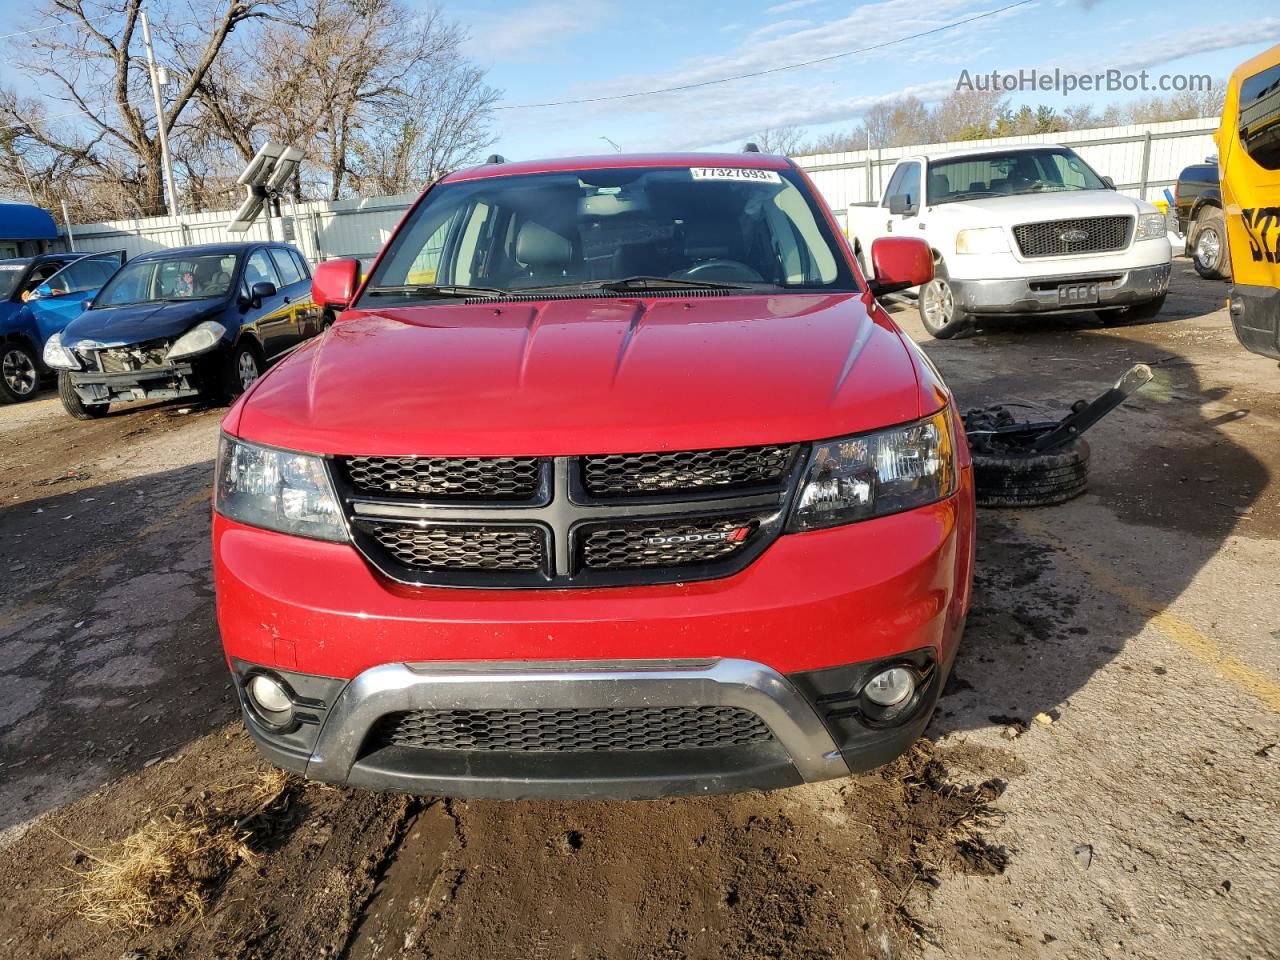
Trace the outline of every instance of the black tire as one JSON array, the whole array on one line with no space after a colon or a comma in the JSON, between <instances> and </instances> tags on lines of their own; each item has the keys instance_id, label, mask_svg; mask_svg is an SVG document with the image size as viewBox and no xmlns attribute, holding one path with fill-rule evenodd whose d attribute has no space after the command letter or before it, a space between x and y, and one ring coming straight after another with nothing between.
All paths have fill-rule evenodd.
<instances>
[{"instance_id":1,"label":"black tire","mask_svg":"<svg viewBox=\"0 0 1280 960\"><path fill-rule=\"evenodd\" d=\"M39 392L41 366L34 352L24 341L10 341L0 345L0 403L18 403L34 399Z\"/></svg>"},{"instance_id":2,"label":"black tire","mask_svg":"<svg viewBox=\"0 0 1280 960\"><path fill-rule=\"evenodd\" d=\"M977 505L985 507L1028 507L1061 504L1086 492L1088 484L1087 475L1090 450L1086 441L1078 438L1066 447L1047 453L1001 456L979 453L973 453Z\"/></svg>"},{"instance_id":3,"label":"black tire","mask_svg":"<svg viewBox=\"0 0 1280 960\"><path fill-rule=\"evenodd\" d=\"M922 325L936 339L951 339L971 326L974 318L956 304L945 266L940 262L936 265L934 280L920 288L918 310Z\"/></svg>"},{"instance_id":4,"label":"black tire","mask_svg":"<svg viewBox=\"0 0 1280 960\"><path fill-rule=\"evenodd\" d=\"M1107 325L1152 321L1162 310L1167 298L1167 294L1162 294L1152 300L1129 306L1108 309L1098 311L1099 318Z\"/></svg>"},{"instance_id":5,"label":"black tire","mask_svg":"<svg viewBox=\"0 0 1280 960\"><path fill-rule=\"evenodd\" d=\"M1227 247L1225 222L1222 210L1216 207L1206 206L1199 211L1188 239L1189 252L1196 270L1202 278L1214 280L1228 279L1230 273L1230 265Z\"/></svg>"},{"instance_id":6,"label":"black tire","mask_svg":"<svg viewBox=\"0 0 1280 960\"><path fill-rule=\"evenodd\" d=\"M326 310L323 314L319 330L320 333L323 333L329 329L333 324L335 319L334 314L330 311Z\"/></svg>"},{"instance_id":7,"label":"black tire","mask_svg":"<svg viewBox=\"0 0 1280 960\"><path fill-rule=\"evenodd\" d=\"M61 370L58 374L58 394L65 411L73 418L79 420L88 420L99 419L108 413L109 403L85 404L76 392L71 382L69 373Z\"/></svg>"},{"instance_id":8,"label":"black tire","mask_svg":"<svg viewBox=\"0 0 1280 960\"><path fill-rule=\"evenodd\" d=\"M261 353L254 342L246 337L241 339L229 353L223 373L221 387L221 399L228 403L235 402L264 371L265 365ZM254 372L250 380L248 370L251 361Z\"/></svg>"}]
</instances>

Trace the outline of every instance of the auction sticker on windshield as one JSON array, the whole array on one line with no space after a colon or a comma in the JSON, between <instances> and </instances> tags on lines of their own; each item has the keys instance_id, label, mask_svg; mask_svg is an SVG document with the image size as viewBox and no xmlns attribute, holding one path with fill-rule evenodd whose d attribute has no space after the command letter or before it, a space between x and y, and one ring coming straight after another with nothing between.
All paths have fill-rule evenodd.
<instances>
[{"instance_id":1,"label":"auction sticker on windshield","mask_svg":"<svg viewBox=\"0 0 1280 960\"><path fill-rule=\"evenodd\" d=\"M690 169L693 180L721 180L756 182L778 184L782 181L777 171L752 168L709 168L695 167Z\"/></svg>"}]
</instances>

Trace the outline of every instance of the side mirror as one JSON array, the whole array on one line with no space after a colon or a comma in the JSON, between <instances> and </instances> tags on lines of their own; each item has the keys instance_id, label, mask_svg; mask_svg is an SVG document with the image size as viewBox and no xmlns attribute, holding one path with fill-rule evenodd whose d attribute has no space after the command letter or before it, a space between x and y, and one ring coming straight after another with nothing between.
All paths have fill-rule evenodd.
<instances>
[{"instance_id":1,"label":"side mirror","mask_svg":"<svg viewBox=\"0 0 1280 960\"><path fill-rule=\"evenodd\" d=\"M1109 176L1101 177L1102 181L1108 189L1115 190L1116 186L1115 182L1113 178Z\"/></svg>"},{"instance_id":2,"label":"side mirror","mask_svg":"<svg viewBox=\"0 0 1280 960\"><path fill-rule=\"evenodd\" d=\"M88 311L92 306L93 302L93 298L90 298L83 301L81 305L82 311Z\"/></svg>"},{"instance_id":3,"label":"side mirror","mask_svg":"<svg viewBox=\"0 0 1280 960\"><path fill-rule=\"evenodd\" d=\"M54 298L60 295L47 283L43 283L31 291L27 299L32 300Z\"/></svg>"},{"instance_id":4,"label":"side mirror","mask_svg":"<svg viewBox=\"0 0 1280 960\"><path fill-rule=\"evenodd\" d=\"M912 202L909 194L895 194L889 198L889 210L892 215L913 216L917 211L917 206Z\"/></svg>"},{"instance_id":5,"label":"side mirror","mask_svg":"<svg viewBox=\"0 0 1280 960\"><path fill-rule=\"evenodd\" d=\"M276 286L272 283L268 281L260 281L252 285L251 290L251 302L254 307L260 307L263 301L275 296L277 292Z\"/></svg>"},{"instance_id":6,"label":"side mirror","mask_svg":"<svg viewBox=\"0 0 1280 960\"><path fill-rule=\"evenodd\" d=\"M358 287L360 264L358 259L351 258L326 261L316 265L312 279L312 299L317 306L344 309L349 306Z\"/></svg>"},{"instance_id":7,"label":"side mirror","mask_svg":"<svg viewBox=\"0 0 1280 960\"><path fill-rule=\"evenodd\" d=\"M871 257L874 276L868 279L870 290L876 297L929 283L934 277L933 258L930 246L920 237L882 237L872 244Z\"/></svg>"}]
</instances>

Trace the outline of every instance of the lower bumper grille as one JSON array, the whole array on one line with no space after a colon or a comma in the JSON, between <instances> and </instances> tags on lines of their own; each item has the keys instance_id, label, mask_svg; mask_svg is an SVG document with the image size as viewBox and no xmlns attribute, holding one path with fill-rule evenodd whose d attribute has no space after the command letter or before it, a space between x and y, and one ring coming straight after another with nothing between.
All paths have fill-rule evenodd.
<instances>
[{"instance_id":1,"label":"lower bumper grille","mask_svg":"<svg viewBox=\"0 0 1280 960\"><path fill-rule=\"evenodd\" d=\"M1022 255L1027 258L1064 256L1122 250L1128 246L1133 224L1133 217L1120 215L1057 220L1014 226L1013 231Z\"/></svg>"},{"instance_id":2,"label":"lower bumper grille","mask_svg":"<svg viewBox=\"0 0 1280 960\"><path fill-rule=\"evenodd\" d=\"M516 752L648 751L738 746L772 741L772 733L759 716L741 707L701 705L645 708L507 709L418 711L389 714L381 720L371 733L370 747L403 746L429 749Z\"/></svg>"},{"instance_id":3,"label":"lower bumper grille","mask_svg":"<svg viewBox=\"0 0 1280 960\"><path fill-rule=\"evenodd\" d=\"M379 545L398 561L408 567L420 570L521 571L538 571L544 567L543 539L538 527L493 525L448 525L426 526L370 523L367 528Z\"/></svg>"}]
</instances>

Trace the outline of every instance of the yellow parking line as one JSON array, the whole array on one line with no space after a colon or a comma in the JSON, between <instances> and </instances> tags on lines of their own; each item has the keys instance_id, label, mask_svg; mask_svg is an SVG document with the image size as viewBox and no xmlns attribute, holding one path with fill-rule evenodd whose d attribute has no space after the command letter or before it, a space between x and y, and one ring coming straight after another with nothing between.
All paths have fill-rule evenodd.
<instances>
[{"instance_id":1,"label":"yellow parking line","mask_svg":"<svg viewBox=\"0 0 1280 960\"><path fill-rule=\"evenodd\" d=\"M1215 670L1232 685L1260 700L1274 712L1280 713L1280 685L1249 664L1224 651L1218 642L1203 633L1189 622L1153 601L1135 587L1120 580L1106 567L1096 562L1064 541L1040 520L1026 513L1018 513L1016 519L1017 524L1037 538L1050 541L1061 550L1102 590L1126 603L1137 612L1147 617L1150 625L1192 657Z\"/></svg>"}]
</instances>

